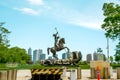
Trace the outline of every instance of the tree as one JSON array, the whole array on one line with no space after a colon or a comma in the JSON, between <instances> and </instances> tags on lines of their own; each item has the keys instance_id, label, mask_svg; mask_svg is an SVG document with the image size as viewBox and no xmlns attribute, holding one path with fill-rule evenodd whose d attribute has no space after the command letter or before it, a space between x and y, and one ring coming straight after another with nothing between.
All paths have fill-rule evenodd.
<instances>
[{"instance_id":1,"label":"tree","mask_svg":"<svg viewBox=\"0 0 120 80\"><path fill-rule=\"evenodd\" d=\"M98 48L97 51L97 53L102 53L104 51L100 48Z\"/></svg>"},{"instance_id":2,"label":"tree","mask_svg":"<svg viewBox=\"0 0 120 80\"><path fill-rule=\"evenodd\" d=\"M107 32L105 34L107 38L111 38L113 40L118 40L118 45L116 46L115 61L119 62L120 60L120 6L118 4L112 3L104 3L103 8L104 9L102 9L104 13L102 14L105 16L104 23L102 25L102 29L103 29Z\"/></svg>"},{"instance_id":3,"label":"tree","mask_svg":"<svg viewBox=\"0 0 120 80\"><path fill-rule=\"evenodd\" d=\"M0 44L3 44L5 46L9 46L9 40L7 39L8 37L8 33L9 35L10 31L4 27L2 26L6 23L3 22L0 22Z\"/></svg>"},{"instance_id":4,"label":"tree","mask_svg":"<svg viewBox=\"0 0 120 80\"><path fill-rule=\"evenodd\" d=\"M105 55L106 54L103 54L104 58L104 61L108 60L107 59Z\"/></svg>"},{"instance_id":5,"label":"tree","mask_svg":"<svg viewBox=\"0 0 120 80\"><path fill-rule=\"evenodd\" d=\"M6 63L7 61L8 54L7 56L7 54L8 48L2 44L0 44L0 63Z\"/></svg>"},{"instance_id":6,"label":"tree","mask_svg":"<svg viewBox=\"0 0 120 80\"><path fill-rule=\"evenodd\" d=\"M117 46L116 44L116 54L114 55L115 57L115 62L116 60L119 64L120 62L120 41Z\"/></svg>"},{"instance_id":7,"label":"tree","mask_svg":"<svg viewBox=\"0 0 120 80\"><path fill-rule=\"evenodd\" d=\"M7 59L9 59L11 60L11 57L12 57L12 61L15 62L21 63L25 63L29 62L30 58L27 54L26 50L18 47L13 47L9 49L9 56L11 56ZM9 60L8 60L8 61L9 61Z\"/></svg>"},{"instance_id":8,"label":"tree","mask_svg":"<svg viewBox=\"0 0 120 80\"><path fill-rule=\"evenodd\" d=\"M10 32L9 30L2 26L6 23L0 22L0 63L15 62L21 63L25 63L29 62L30 58L27 54L26 50L18 47L15 47L9 48L9 44L8 35Z\"/></svg>"},{"instance_id":9,"label":"tree","mask_svg":"<svg viewBox=\"0 0 120 80\"><path fill-rule=\"evenodd\" d=\"M112 64L113 62L113 56L110 56L110 60Z\"/></svg>"},{"instance_id":10,"label":"tree","mask_svg":"<svg viewBox=\"0 0 120 80\"><path fill-rule=\"evenodd\" d=\"M104 3L103 8L103 13L104 11L103 15L105 16L104 23L102 25L102 30L103 28L106 32L105 34L106 36L107 37L108 37L112 39L120 39L120 7L117 3L116 5L113 3Z\"/></svg>"}]
</instances>

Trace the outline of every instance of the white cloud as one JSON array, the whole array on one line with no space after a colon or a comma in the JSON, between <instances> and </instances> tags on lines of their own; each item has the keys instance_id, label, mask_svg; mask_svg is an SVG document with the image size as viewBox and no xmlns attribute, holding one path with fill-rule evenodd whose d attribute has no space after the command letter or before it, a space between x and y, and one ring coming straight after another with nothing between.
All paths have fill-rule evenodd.
<instances>
[{"instance_id":1,"label":"white cloud","mask_svg":"<svg viewBox=\"0 0 120 80\"><path fill-rule=\"evenodd\" d=\"M79 26L88 28L100 30L101 28L102 21L100 20L98 21L96 20L97 21L93 20L92 22L92 19L89 18L85 20L86 19L78 18L80 19L76 18L75 18L72 20L68 20L68 23ZM91 21L90 21L90 20L91 20Z\"/></svg>"},{"instance_id":2,"label":"white cloud","mask_svg":"<svg viewBox=\"0 0 120 80\"><path fill-rule=\"evenodd\" d=\"M18 9L20 8L14 8L14 9L22 12L23 13L31 15L38 15L39 13L39 11L34 10L30 8L24 8Z\"/></svg>"},{"instance_id":3,"label":"white cloud","mask_svg":"<svg viewBox=\"0 0 120 80\"><path fill-rule=\"evenodd\" d=\"M44 5L44 4L43 0L28 0L29 4L34 5Z\"/></svg>"},{"instance_id":4,"label":"white cloud","mask_svg":"<svg viewBox=\"0 0 120 80\"><path fill-rule=\"evenodd\" d=\"M55 9L57 9L54 13L53 15L57 18L55 19L57 19L61 21L69 24L78 26L88 28L94 29L101 30L101 27L103 19L102 20L103 16L99 17L101 16L92 15L90 14L91 15L86 14L88 15L81 13L83 12L79 12L79 11L68 8L63 7L65 8L60 7L62 8L58 7Z\"/></svg>"}]
</instances>

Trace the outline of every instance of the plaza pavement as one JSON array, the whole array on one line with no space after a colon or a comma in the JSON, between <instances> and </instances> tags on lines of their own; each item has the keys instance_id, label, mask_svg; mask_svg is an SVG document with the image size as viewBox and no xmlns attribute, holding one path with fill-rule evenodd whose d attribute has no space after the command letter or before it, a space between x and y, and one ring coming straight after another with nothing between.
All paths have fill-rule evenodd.
<instances>
[{"instance_id":1,"label":"plaza pavement","mask_svg":"<svg viewBox=\"0 0 120 80\"><path fill-rule=\"evenodd\" d=\"M18 70L17 73L17 80L30 80L31 78L31 71L29 70ZM96 79L90 79L90 70L82 70L82 74L80 75L82 75L82 79L78 79L81 80L98 80ZM117 79L116 71L114 69L113 74L111 77L111 79L99 79L102 80L120 80L120 79Z\"/></svg>"}]
</instances>

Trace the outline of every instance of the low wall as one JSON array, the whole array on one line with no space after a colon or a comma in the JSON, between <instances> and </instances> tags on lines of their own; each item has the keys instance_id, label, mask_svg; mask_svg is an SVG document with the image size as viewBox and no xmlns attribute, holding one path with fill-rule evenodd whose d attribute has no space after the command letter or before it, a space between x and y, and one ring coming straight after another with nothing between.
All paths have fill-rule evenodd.
<instances>
[{"instance_id":1,"label":"low wall","mask_svg":"<svg viewBox=\"0 0 120 80\"><path fill-rule=\"evenodd\" d=\"M0 80L16 80L17 76L17 70L16 69L12 69L10 70L0 70Z\"/></svg>"},{"instance_id":2,"label":"low wall","mask_svg":"<svg viewBox=\"0 0 120 80\"><path fill-rule=\"evenodd\" d=\"M91 73L91 77L92 79L97 78L97 74L99 71L100 75L100 78L105 79L110 79L110 63L106 61L91 61L90 63Z\"/></svg>"}]
</instances>

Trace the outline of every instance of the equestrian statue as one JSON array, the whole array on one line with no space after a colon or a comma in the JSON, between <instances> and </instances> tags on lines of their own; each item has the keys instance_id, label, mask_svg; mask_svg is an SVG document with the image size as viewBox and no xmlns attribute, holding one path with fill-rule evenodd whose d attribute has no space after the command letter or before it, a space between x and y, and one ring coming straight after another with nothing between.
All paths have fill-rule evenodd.
<instances>
[{"instance_id":1,"label":"equestrian statue","mask_svg":"<svg viewBox=\"0 0 120 80\"><path fill-rule=\"evenodd\" d=\"M54 58L58 60L58 57L56 56L56 52L60 51L64 49L67 49L68 54L69 52L69 48L65 46L64 47L65 41L65 40L66 39L62 38L59 37L57 29L55 27L56 32L57 33L53 34L54 40L54 46L50 48L47 48L47 52L49 56L49 51L52 53Z\"/></svg>"}]
</instances>

